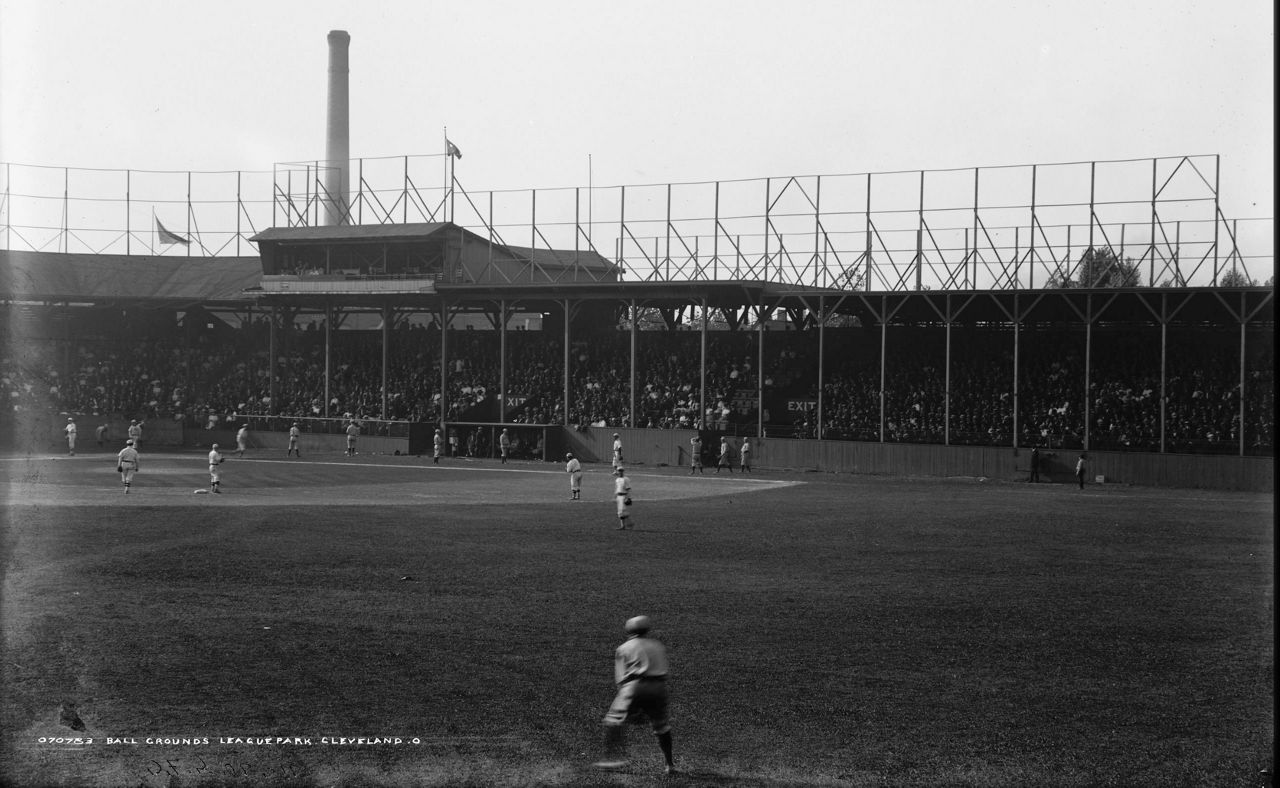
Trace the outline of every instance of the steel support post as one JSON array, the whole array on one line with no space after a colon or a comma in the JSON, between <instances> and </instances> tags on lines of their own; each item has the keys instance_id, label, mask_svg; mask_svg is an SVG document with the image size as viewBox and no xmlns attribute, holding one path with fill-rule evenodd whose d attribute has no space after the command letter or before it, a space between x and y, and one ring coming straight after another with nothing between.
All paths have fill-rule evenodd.
<instances>
[{"instance_id":1,"label":"steel support post","mask_svg":"<svg viewBox=\"0 0 1280 788\"><path fill-rule=\"evenodd\" d=\"M949 292L945 297L946 311L944 363L944 445L950 446L950 412L951 374L951 349L952 327L951 296Z\"/></svg>"},{"instance_id":2,"label":"steel support post","mask_svg":"<svg viewBox=\"0 0 1280 788\"><path fill-rule=\"evenodd\" d=\"M1089 250L1094 250L1094 245L1095 203L1096 169L1096 162L1090 162L1089 212ZM1086 283L1086 286L1093 286L1093 283Z\"/></svg>"},{"instance_id":3,"label":"steel support post","mask_svg":"<svg viewBox=\"0 0 1280 788\"><path fill-rule=\"evenodd\" d=\"M571 315L570 302L567 298L562 301L563 313L563 416L565 427L570 426L570 332L570 321Z\"/></svg>"},{"instance_id":4,"label":"steel support post","mask_svg":"<svg viewBox=\"0 0 1280 788\"><path fill-rule=\"evenodd\" d=\"M637 415L637 367L638 345L637 308L634 299L629 302L630 326L630 404L629 408L630 418L630 427L635 428L642 426L639 422Z\"/></svg>"},{"instance_id":5,"label":"steel support post","mask_svg":"<svg viewBox=\"0 0 1280 788\"><path fill-rule=\"evenodd\" d=\"M325 376L324 389L325 402L323 411L326 418L330 417L331 383L332 327L333 311L332 304L326 301L324 312L325 316L324 323L325 327L324 340L325 353L324 364L324 372Z\"/></svg>"},{"instance_id":6,"label":"steel support post","mask_svg":"<svg viewBox=\"0 0 1280 788\"><path fill-rule=\"evenodd\" d=\"M236 253L238 257L241 253L242 227L241 223L243 213L242 190L242 172L237 170L236 189Z\"/></svg>"},{"instance_id":7,"label":"steel support post","mask_svg":"<svg viewBox=\"0 0 1280 788\"><path fill-rule=\"evenodd\" d=\"M382 314L382 326L381 337L382 341L381 366L381 418L385 420L389 418L388 413L389 356L390 350L389 346L391 334L390 325L392 318L392 308L388 305L384 305L381 310Z\"/></svg>"},{"instance_id":8,"label":"steel support post","mask_svg":"<svg viewBox=\"0 0 1280 788\"><path fill-rule=\"evenodd\" d=\"M814 263L814 272L813 287L821 286L819 272L824 269L819 258L819 250L821 246L821 183L822 175L817 175L815 182L815 197L814 202L815 220L813 257Z\"/></svg>"},{"instance_id":9,"label":"steel support post","mask_svg":"<svg viewBox=\"0 0 1280 788\"><path fill-rule=\"evenodd\" d=\"M870 292L872 288L873 269L872 248L872 233L871 212L872 190L872 175L868 172L866 188L866 203L864 215L864 226L866 239L864 253L866 270L865 277L865 292ZM880 436L883 443L883 425Z\"/></svg>"},{"instance_id":10,"label":"steel support post","mask_svg":"<svg viewBox=\"0 0 1280 788\"><path fill-rule=\"evenodd\" d=\"M1213 245L1214 253L1213 269L1214 269L1213 285L1218 287L1219 261L1219 241L1220 209L1219 205L1220 185L1220 155L1215 154L1214 201L1214 241Z\"/></svg>"},{"instance_id":11,"label":"steel support post","mask_svg":"<svg viewBox=\"0 0 1280 788\"><path fill-rule=\"evenodd\" d=\"M666 189L666 212L665 235L665 255L664 259L665 281L671 281L671 273L670 269L671 263L671 226L672 218L671 214L672 192L672 187L669 182Z\"/></svg>"},{"instance_id":12,"label":"steel support post","mask_svg":"<svg viewBox=\"0 0 1280 788\"><path fill-rule=\"evenodd\" d=\"M1155 260L1157 252L1156 235L1158 180L1158 159L1152 158L1152 184L1150 230L1150 257L1148 286L1155 287ZM1162 441L1162 451L1164 450Z\"/></svg>"},{"instance_id":13,"label":"steel support post","mask_svg":"<svg viewBox=\"0 0 1280 788\"><path fill-rule=\"evenodd\" d=\"M765 436L764 427L764 383L764 316L763 293L757 307L757 337L758 341L757 354L756 382L757 394L757 435L759 439L763 440Z\"/></svg>"},{"instance_id":14,"label":"steel support post","mask_svg":"<svg viewBox=\"0 0 1280 788\"><path fill-rule=\"evenodd\" d=\"M771 183L772 178L766 178L766 186L764 216L764 246L762 263L764 267L764 274L762 278L765 282L769 281L768 274L768 269L769 247L771 224L770 219Z\"/></svg>"},{"instance_id":15,"label":"steel support post","mask_svg":"<svg viewBox=\"0 0 1280 788\"><path fill-rule=\"evenodd\" d=\"M705 294L701 300L700 353L700 392L699 397L700 409L699 418L706 420L706 384L707 366L706 362L707 356L707 332L708 328L707 309L708 300ZM711 426L704 421L703 428L708 430Z\"/></svg>"},{"instance_id":16,"label":"steel support post","mask_svg":"<svg viewBox=\"0 0 1280 788\"><path fill-rule=\"evenodd\" d=\"M973 221L973 243L971 254L967 258L964 269L964 285L965 289L976 286L979 232L979 192L980 168L974 167L974 198ZM970 260L974 270L972 285L970 277Z\"/></svg>"},{"instance_id":17,"label":"steel support post","mask_svg":"<svg viewBox=\"0 0 1280 788\"><path fill-rule=\"evenodd\" d=\"M925 184L925 170L920 170L920 177L918 207L918 224L916 234L916 263L915 290L920 291L922 287L923 250L924 216L923 212Z\"/></svg>"},{"instance_id":18,"label":"steel support post","mask_svg":"<svg viewBox=\"0 0 1280 788\"><path fill-rule=\"evenodd\" d=\"M1246 301L1246 293L1240 292L1240 346L1239 361L1240 365L1239 374L1239 455L1244 457L1246 448L1246 331L1247 322Z\"/></svg>"},{"instance_id":19,"label":"steel support post","mask_svg":"<svg viewBox=\"0 0 1280 788\"><path fill-rule=\"evenodd\" d=\"M1167 356L1168 344L1167 340L1168 326L1168 293L1161 293L1161 300L1160 321L1161 325L1160 390L1160 419L1159 423L1160 435L1160 451L1163 455L1166 451L1167 409Z\"/></svg>"},{"instance_id":20,"label":"steel support post","mask_svg":"<svg viewBox=\"0 0 1280 788\"><path fill-rule=\"evenodd\" d=\"M67 247L69 234L69 172L68 168L64 167L64 186L62 218L60 232L61 247L60 251L64 253L69 251Z\"/></svg>"},{"instance_id":21,"label":"steel support post","mask_svg":"<svg viewBox=\"0 0 1280 788\"><path fill-rule=\"evenodd\" d=\"M1084 417L1083 434L1083 450L1088 451L1090 447L1091 391L1091 357L1093 317L1092 306L1092 293L1086 296L1086 337L1084 383L1084 398L1083 413Z\"/></svg>"},{"instance_id":22,"label":"steel support post","mask_svg":"<svg viewBox=\"0 0 1280 788\"><path fill-rule=\"evenodd\" d=\"M440 306L440 372L439 422L442 434L447 441L448 435L447 427L448 415L448 334L450 319L448 301L441 297Z\"/></svg>"},{"instance_id":23,"label":"steel support post","mask_svg":"<svg viewBox=\"0 0 1280 788\"><path fill-rule=\"evenodd\" d=\"M719 220L720 188L720 181L715 181L713 212L713 243L712 280L718 279L719 251L719 237L721 228Z\"/></svg>"},{"instance_id":24,"label":"steel support post","mask_svg":"<svg viewBox=\"0 0 1280 788\"><path fill-rule=\"evenodd\" d=\"M279 414L279 403L277 387L277 359L278 355L277 346L277 324L279 320L279 311L277 306L271 306L269 312L269 367L268 394L271 404L270 412Z\"/></svg>"},{"instance_id":25,"label":"steel support post","mask_svg":"<svg viewBox=\"0 0 1280 788\"><path fill-rule=\"evenodd\" d=\"M825 296L819 296L818 324L819 340L819 356L817 374L817 406L815 422L816 438L821 441L823 437L824 411L823 413L824 400L823 393L825 350L825 324L826 320L825 301Z\"/></svg>"},{"instance_id":26,"label":"steel support post","mask_svg":"<svg viewBox=\"0 0 1280 788\"><path fill-rule=\"evenodd\" d=\"M506 299L501 299L499 306L499 331L500 347L499 370L499 421L505 424L507 420L506 410L508 401L507 368L507 335L508 311Z\"/></svg>"},{"instance_id":27,"label":"steel support post","mask_svg":"<svg viewBox=\"0 0 1280 788\"><path fill-rule=\"evenodd\" d=\"M1035 244L1038 221L1036 209L1038 167L1032 164L1032 181L1030 215L1030 235L1028 257L1030 261L1030 270L1029 287L1035 290L1035 271L1036 263ZM1020 321L1021 316L1015 311Z\"/></svg>"},{"instance_id":28,"label":"steel support post","mask_svg":"<svg viewBox=\"0 0 1280 788\"><path fill-rule=\"evenodd\" d=\"M1019 307L1018 292L1013 294L1013 347L1012 420L1012 445L1015 450L1020 446L1019 412L1020 404L1019 396L1020 356L1020 329L1022 317Z\"/></svg>"},{"instance_id":29,"label":"steel support post","mask_svg":"<svg viewBox=\"0 0 1280 788\"><path fill-rule=\"evenodd\" d=\"M886 421L886 371L887 321L888 317L887 306L887 297L882 296L881 313L880 371L879 402L879 424L880 442L884 443L886 439L885 431Z\"/></svg>"}]
</instances>

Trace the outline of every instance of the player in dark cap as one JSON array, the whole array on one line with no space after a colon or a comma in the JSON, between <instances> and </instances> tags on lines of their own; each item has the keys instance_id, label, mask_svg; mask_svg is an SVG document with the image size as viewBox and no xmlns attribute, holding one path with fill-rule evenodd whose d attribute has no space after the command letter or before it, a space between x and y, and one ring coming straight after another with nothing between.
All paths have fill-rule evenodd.
<instances>
[{"instance_id":1,"label":"player in dark cap","mask_svg":"<svg viewBox=\"0 0 1280 788\"><path fill-rule=\"evenodd\" d=\"M675 771L672 750L672 739L669 720L667 679L668 665L666 650L660 642L648 636L652 626L649 617L641 615L626 620L627 640L616 649L614 670L617 693L604 719L606 757L595 764L598 768L610 770L626 767L624 723L647 716L665 759L665 770L669 775Z\"/></svg>"}]
</instances>

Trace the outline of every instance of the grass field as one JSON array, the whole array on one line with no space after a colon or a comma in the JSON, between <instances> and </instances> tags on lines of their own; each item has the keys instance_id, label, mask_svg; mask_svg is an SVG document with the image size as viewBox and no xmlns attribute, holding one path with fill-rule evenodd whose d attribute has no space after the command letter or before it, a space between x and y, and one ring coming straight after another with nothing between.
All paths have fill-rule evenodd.
<instances>
[{"instance_id":1,"label":"grass field","mask_svg":"<svg viewBox=\"0 0 1280 788\"><path fill-rule=\"evenodd\" d=\"M224 464L224 495L192 495L208 482L203 454L145 451L134 491L124 496L110 456L0 459L4 512L3 774L10 785L208 786L217 785L576 785L1258 786L1268 784L1274 745L1274 503L1271 495L1214 492L791 473L691 477L677 468L634 468L636 530L616 531L609 468L588 467L583 502L569 502L566 477L556 465L375 456L289 459L260 451ZM601 718L612 696L612 656L627 616L648 614L669 651L677 775L663 777L659 751L645 727L628 731L632 767L619 774L597 772ZM374 743L321 743L323 739L391 739Z\"/></svg>"}]
</instances>

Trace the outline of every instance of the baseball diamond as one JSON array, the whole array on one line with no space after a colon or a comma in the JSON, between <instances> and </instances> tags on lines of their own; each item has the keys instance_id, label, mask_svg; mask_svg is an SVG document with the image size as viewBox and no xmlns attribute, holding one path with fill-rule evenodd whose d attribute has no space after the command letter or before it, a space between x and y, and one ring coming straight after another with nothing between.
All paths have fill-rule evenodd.
<instances>
[{"instance_id":1,"label":"baseball diamond","mask_svg":"<svg viewBox=\"0 0 1280 788\"><path fill-rule=\"evenodd\" d=\"M379 768L417 785L472 780L595 786L600 717L614 696L609 667L623 617L645 611L671 654L670 686L677 769L694 784L855 784L911 771L932 784L1057 784L1064 773L1080 784L1107 783L1119 769L1144 783L1244 784L1270 745L1272 498L1264 494L1099 486L1080 494L1065 485L785 472L690 477L683 466L627 470L644 494L644 518L625 532L612 527L614 487L608 462L585 465L581 503L567 500L561 464L484 458L437 464L426 456L288 457L283 447L225 461L223 496L190 496L207 477L203 450L149 453L130 496L119 495L113 455L47 454L0 459L0 487L7 499L5 727L12 776L79 785L171 760L199 786L198 764L235 762L254 782L355 781ZM219 744L262 736L401 739L401 745L297 748ZM629 734L635 779L663 768L642 727ZM62 703L73 702L86 730L70 731L57 722ZM145 739L209 736L208 747L143 743ZM50 751L38 742L73 734L93 742Z\"/></svg>"}]
</instances>

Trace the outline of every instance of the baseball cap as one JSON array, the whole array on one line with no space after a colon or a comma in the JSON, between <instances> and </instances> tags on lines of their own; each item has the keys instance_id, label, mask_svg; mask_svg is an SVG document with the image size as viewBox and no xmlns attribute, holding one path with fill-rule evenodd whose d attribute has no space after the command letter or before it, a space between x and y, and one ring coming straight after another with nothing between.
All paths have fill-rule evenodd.
<instances>
[{"instance_id":1,"label":"baseball cap","mask_svg":"<svg viewBox=\"0 0 1280 788\"><path fill-rule=\"evenodd\" d=\"M625 629L628 633L641 634L647 633L651 628L651 621L648 616L640 615L628 619L625 624Z\"/></svg>"},{"instance_id":2,"label":"baseball cap","mask_svg":"<svg viewBox=\"0 0 1280 788\"><path fill-rule=\"evenodd\" d=\"M134 440L130 439L126 441L126 445L130 446L134 445Z\"/></svg>"}]
</instances>

